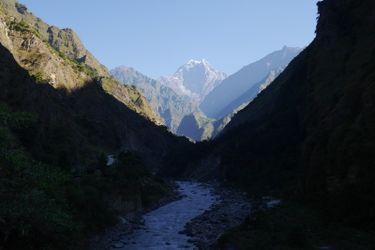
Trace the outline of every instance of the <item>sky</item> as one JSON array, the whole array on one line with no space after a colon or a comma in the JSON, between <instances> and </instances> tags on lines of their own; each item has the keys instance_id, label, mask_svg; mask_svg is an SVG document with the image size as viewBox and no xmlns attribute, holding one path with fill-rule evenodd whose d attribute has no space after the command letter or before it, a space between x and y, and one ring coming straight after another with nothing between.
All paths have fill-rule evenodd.
<instances>
[{"instance_id":1,"label":"sky","mask_svg":"<svg viewBox=\"0 0 375 250\"><path fill-rule=\"evenodd\" d=\"M61 1L41 0L20 0L29 10L49 24L62 28L70 27L76 31L85 45L98 59L102 63L110 69L121 65L130 66L153 78L172 74L182 65L190 59L206 59L216 68L228 74L232 74L244 66L261 58L267 54L280 49L285 45L295 47L305 47L312 41L315 35L315 30L317 13L316 0L104 0L65 0Z\"/></svg>"}]
</instances>

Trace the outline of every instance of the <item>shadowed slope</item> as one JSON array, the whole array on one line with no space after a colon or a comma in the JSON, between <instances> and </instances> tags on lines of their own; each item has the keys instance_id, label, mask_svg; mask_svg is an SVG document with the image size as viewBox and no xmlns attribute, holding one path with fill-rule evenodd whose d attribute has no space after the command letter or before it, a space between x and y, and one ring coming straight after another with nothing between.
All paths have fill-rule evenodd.
<instances>
[{"instance_id":1,"label":"shadowed slope","mask_svg":"<svg viewBox=\"0 0 375 250\"><path fill-rule=\"evenodd\" d=\"M348 0L343 1L327 0L318 4L320 16L317 28L317 36L313 43L300 54L277 79L246 108L238 113L227 127L221 137L214 142L216 153L221 155L221 169L225 177L250 189L268 188L274 191L284 190L288 195L303 193L315 197L330 195L338 198L336 205L341 208L334 212L339 219L347 216L346 221L371 226L371 222L366 223L359 218L373 219L373 195L375 191L372 184L375 177L375 172L373 168L375 147L375 83L375 17L375 2L367 0L360 1ZM354 213L352 209L354 204L358 211Z\"/></svg>"},{"instance_id":2,"label":"shadowed slope","mask_svg":"<svg viewBox=\"0 0 375 250\"><path fill-rule=\"evenodd\" d=\"M50 162L49 155L60 155L59 159L51 159L53 163L70 165L71 164L78 166L86 161L96 160L95 154L103 150L116 150L121 148L131 150L143 155L150 165L157 166L170 147L184 141L173 136L162 127L158 127L133 111L104 91L97 81L87 82L83 87L71 92L56 89L45 83L36 83L23 68L18 65L8 50L1 46L1 57L0 86L2 90L0 94L0 100L16 110L34 113L38 115L38 124L34 129L34 133L30 133L31 138L25 138L25 144L40 158ZM53 152L55 149L62 152Z\"/></svg>"}]
</instances>

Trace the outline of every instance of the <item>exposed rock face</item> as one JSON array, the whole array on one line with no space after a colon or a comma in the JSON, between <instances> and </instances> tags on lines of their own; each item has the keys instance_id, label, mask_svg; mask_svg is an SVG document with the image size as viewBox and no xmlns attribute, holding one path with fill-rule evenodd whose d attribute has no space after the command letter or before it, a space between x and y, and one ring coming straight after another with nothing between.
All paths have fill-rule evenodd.
<instances>
[{"instance_id":1,"label":"exposed rock face","mask_svg":"<svg viewBox=\"0 0 375 250\"><path fill-rule=\"evenodd\" d=\"M56 50L62 53L70 59L72 60L79 61L84 59L84 63L92 69L96 71L99 75L104 76L108 76L107 69L97 61L97 60L84 46L77 35L73 30L69 29L63 29L61 30L56 27L51 26L44 22L39 18L35 16L27 10L26 6L19 3L15 0L7 0L2 2L3 7L4 5L4 10L8 15L14 17L19 22L23 21L27 24L38 33L40 39L47 42Z\"/></svg>"},{"instance_id":2,"label":"exposed rock face","mask_svg":"<svg viewBox=\"0 0 375 250\"><path fill-rule=\"evenodd\" d=\"M48 36L48 41L51 46L60 52L66 55L70 59L78 61L79 63L83 63L96 70L98 74L104 76L108 76L107 69L97 61L95 57L86 49L80 40L77 34L71 29L59 29L53 26L49 26L47 30Z\"/></svg>"},{"instance_id":3,"label":"exposed rock face","mask_svg":"<svg viewBox=\"0 0 375 250\"><path fill-rule=\"evenodd\" d=\"M173 90L180 95L185 95L191 98L194 102L199 103L216 87L226 78L226 74L219 71L215 69L204 59L200 61L195 60L191 60L187 63L179 68L174 75L160 78L159 81L163 84L169 87Z\"/></svg>"},{"instance_id":4,"label":"exposed rock face","mask_svg":"<svg viewBox=\"0 0 375 250\"><path fill-rule=\"evenodd\" d=\"M256 97L258 93L262 90L285 68L294 57L300 53L301 49L296 48L285 47L281 50L277 51L270 54L258 61L242 68L241 70L225 79L222 83L209 94L205 98L199 108L209 117L220 119L230 114L240 106L251 101Z\"/></svg>"},{"instance_id":5,"label":"exposed rock face","mask_svg":"<svg viewBox=\"0 0 375 250\"><path fill-rule=\"evenodd\" d=\"M173 132L175 133L183 117L195 111L197 107L190 99L189 97L179 95L170 88L161 84L161 83L144 75L132 68L122 66L111 70L112 76L125 85L134 85L147 99L154 111L164 120L164 124Z\"/></svg>"}]
</instances>

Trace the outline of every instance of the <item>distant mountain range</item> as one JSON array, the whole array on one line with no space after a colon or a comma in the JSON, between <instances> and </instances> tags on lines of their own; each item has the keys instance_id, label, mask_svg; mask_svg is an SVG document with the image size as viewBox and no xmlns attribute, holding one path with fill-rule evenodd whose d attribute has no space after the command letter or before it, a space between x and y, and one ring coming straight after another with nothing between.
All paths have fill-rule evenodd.
<instances>
[{"instance_id":1,"label":"distant mountain range","mask_svg":"<svg viewBox=\"0 0 375 250\"><path fill-rule=\"evenodd\" d=\"M199 109L195 112L182 119L181 123L176 134L184 135L196 141L204 140L212 138L219 134L226 126L230 122L232 117L239 111L244 108L262 91L268 87L270 83L274 81L279 75L286 68L290 61L303 50L299 48L293 48L284 46L281 50L272 53L260 60L245 67L236 73L225 79L207 95L201 104Z\"/></svg>"},{"instance_id":2,"label":"distant mountain range","mask_svg":"<svg viewBox=\"0 0 375 250\"><path fill-rule=\"evenodd\" d=\"M217 70L211 66L207 60L203 59L201 60L190 60L179 68L173 76L161 77L157 80L151 78L130 67L121 66L111 70L111 75L125 85L133 85L145 96L155 112L164 120L164 124L173 132L178 134L188 136L183 133L184 129L179 129L180 124L184 117L199 113L201 118L205 115L200 112L198 107L203 98L219 85L226 76L226 74Z\"/></svg>"},{"instance_id":3,"label":"distant mountain range","mask_svg":"<svg viewBox=\"0 0 375 250\"><path fill-rule=\"evenodd\" d=\"M176 71L172 76L162 77L156 80L146 76L132 68L123 66L111 70L111 75L125 85L133 85L145 96L155 112L164 120L164 124L173 132L179 135L183 135L197 141L209 139L217 135L229 122L234 114L245 107L281 73L289 63L302 49L287 47L286 46L280 50L272 53L260 60L245 67L236 73L226 78L226 74L216 70L206 59L198 60L190 60Z\"/></svg>"}]
</instances>

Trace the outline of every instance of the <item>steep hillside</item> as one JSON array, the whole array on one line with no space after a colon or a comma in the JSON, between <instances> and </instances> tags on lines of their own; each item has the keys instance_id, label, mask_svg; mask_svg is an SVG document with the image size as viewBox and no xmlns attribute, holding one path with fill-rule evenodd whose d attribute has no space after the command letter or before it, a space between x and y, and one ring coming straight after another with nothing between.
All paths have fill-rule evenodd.
<instances>
[{"instance_id":1,"label":"steep hillside","mask_svg":"<svg viewBox=\"0 0 375 250\"><path fill-rule=\"evenodd\" d=\"M179 95L170 88L161 84L157 81L146 76L132 68L122 66L111 70L111 75L120 82L126 85L134 85L147 99L156 114L157 113L164 120L164 124L173 132L175 133L183 117L193 112L197 109L197 105L192 102L188 96Z\"/></svg>"},{"instance_id":2,"label":"steep hillside","mask_svg":"<svg viewBox=\"0 0 375 250\"><path fill-rule=\"evenodd\" d=\"M108 71L94 58L92 54L85 49L78 37L72 30L68 29L61 30L53 26L49 26L40 19L28 12L26 7L15 1L0 1L1 10L0 13L0 41L6 48L10 50L19 64L33 75L37 81L47 83L57 89L65 89L69 91L82 87L88 81L97 80L104 86L106 91L115 97L131 109L151 120L157 123L159 119L152 110L143 96L134 89L123 86L111 79Z\"/></svg>"},{"instance_id":3,"label":"steep hillside","mask_svg":"<svg viewBox=\"0 0 375 250\"><path fill-rule=\"evenodd\" d=\"M17 2L17 0L2 0L1 4L8 15L16 18L18 23L22 22L22 21L36 31L40 39L47 42L56 50L60 52L65 56L74 61L76 61L81 64L87 65L92 71L102 76L108 76L107 69L97 61L97 60L84 46L75 32L70 29L57 29L59 28L47 24L37 17L28 11L27 7Z\"/></svg>"},{"instance_id":4,"label":"steep hillside","mask_svg":"<svg viewBox=\"0 0 375 250\"><path fill-rule=\"evenodd\" d=\"M245 92L236 99L234 100L219 112L217 113L217 117L225 117L234 113L236 113L243 108L249 104L258 94L269 86L280 74L285 68L280 68L275 70L271 70L267 76L261 81L255 84Z\"/></svg>"},{"instance_id":5,"label":"steep hillside","mask_svg":"<svg viewBox=\"0 0 375 250\"><path fill-rule=\"evenodd\" d=\"M318 3L320 16L318 21L316 38L287 68L280 76L247 107L236 115L220 137L214 143L214 155L220 155L220 171L227 180L234 182L250 190L281 192L289 198L298 195L317 200L323 211L327 210L331 218L355 226L374 229L374 186L375 172L373 166L375 159L375 83L375 2L368 0L326 0Z\"/></svg>"},{"instance_id":6,"label":"steep hillside","mask_svg":"<svg viewBox=\"0 0 375 250\"><path fill-rule=\"evenodd\" d=\"M297 48L284 47L283 49L270 54L260 60L242 68L241 70L225 79L222 83L209 94L204 99L200 106L201 110L209 117L220 119L230 114L241 105L249 102L262 90L268 85L269 81L275 78L289 63L294 57L300 53L301 49Z\"/></svg>"},{"instance_id":7,"label":"steep hillside","mask_svg":"<svg viewBox=\"0 0 375 250\"><path fill-rule=\"evenodd\" d=\"M86 53L86 57L91 58L90 54L78 44L73 45L71 59L67 54L52 47L48 40L44 40L42 31L47 27L43 22L26 11L25 7L13 1L2 1L0 16L0 41L2 45L2 63L1 100L15 110L26 111L37 114L39 118L39 124L34 135L28 142L30 147L35 143L42 146L31 148L38 158L56 163L56 159L47 159L60 154L62 158L67 158L68 165L81 166L97 159L92 155L102 151L124 149L134 151L145 157L149 164L155 167L159 164L171 145L180 141L163 128L155 126L159 118L155 115L145 98L134 88L122 85L108 76L108 72L103 67L97 67L97 63L78 62L72 55L76 53ZM50 153L56 148L60 153L56 152ZM80 41L73 38L72 43ZM59 148L60 143L66 147ZM69 140L71 145L67 147Z\"/></svg>"}]
</instances>

